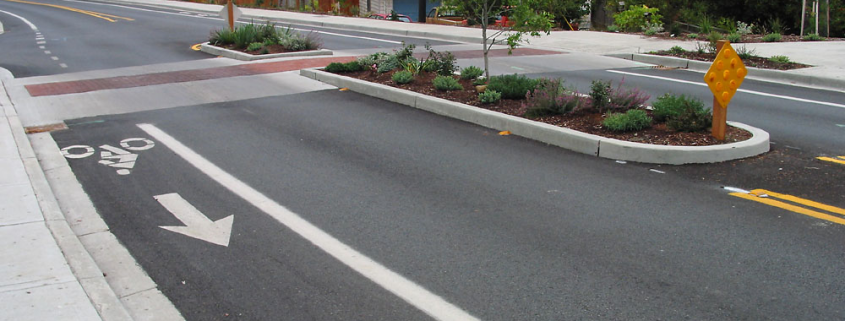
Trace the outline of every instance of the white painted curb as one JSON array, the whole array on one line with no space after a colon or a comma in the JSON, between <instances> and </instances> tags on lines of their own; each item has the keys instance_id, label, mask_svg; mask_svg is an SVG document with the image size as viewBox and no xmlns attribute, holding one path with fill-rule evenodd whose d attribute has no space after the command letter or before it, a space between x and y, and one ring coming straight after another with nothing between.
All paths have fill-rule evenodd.
<instances>
[{"instance_id":1,"label":"white painted curb","mask_svg":"<svg viewBox=\"0 0 845 321\"><path fill-rule=\"evenodd\" d=\"M250 61L266 59L292 57L316 56L333 55L331 50L324 49L305 51L281 53L276 54L254 55L210 45L207 41L206 43L201 44L201 51L213 55L225 57L245 61Z\"/></svg>"},{"instance_id":2,"label":"white painted curb","mask_svg":"<svg viewBox=\"0 0 845 321\"><path fill-rule=\"evenodd\" d=\"M649 163L678 165L683 164L721 162L755 156L769 151L769 133L741 123L729 122L729 125L747 130L754 135L751 139L741 142L709 146L667 146L636 143L603 137L504 114L388 86L342 76L315 69L301 69L300 75L363 94L402 104L501 131L507 130L513 134L585 154L611 159Z\"/></svg>"}]
</instances>

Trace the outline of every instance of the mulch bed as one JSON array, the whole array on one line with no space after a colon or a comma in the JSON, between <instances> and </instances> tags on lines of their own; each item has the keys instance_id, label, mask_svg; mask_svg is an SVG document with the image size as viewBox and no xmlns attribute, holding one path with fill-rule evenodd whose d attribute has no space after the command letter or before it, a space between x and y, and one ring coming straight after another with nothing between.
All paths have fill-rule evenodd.
<instances>
[{"instance_id":1,"label":"mulch bed","mask_svg":"<svg viewBox=\"0 0 845 321\"><path fill-rule=\"evenodd\" d=\"M788 70L811 67L810 65L792 62L788 63L781 63L772 61L767 58L759 57L752 57L741 60L748 67L752 67L765 69ZM689 51L681 53L672 53L668 51L659 51L653 54L664 56L670 56L693 60L711 62L715 60L715 54L709 53L705 53L691 52Z\"/></svg>"},{"instance_id":2,"label":"mulch bed","mask_svg":"<svg viewBox=\"0 0 845 321\"><path fill-rule=\"evenodd\" d=\"M650 128L642 131L621 133L611 132L602 128L601 123L606 115L582 111L569 114L538 118L534 120L587 133L605 137L634 142L659 145L688 146L698 146L717 145L742 141L752 138L751 133L741 129L728 126L725 141L719 141L712 137L709 131L692 133L671 131L662 123L656 123ZM482 104L471 80L458 80L465 90L450 91L446 92L436 90L431 83L437 74L422 72L409 84L397 84L392 81L392 75L395 71L380 74L371 70L353 72L347 72L340 75L386 85L453 101L522 118L528 108L523 105L524 100L517 100L503 99L494 104Z\"/></svg>"}]
</instances>

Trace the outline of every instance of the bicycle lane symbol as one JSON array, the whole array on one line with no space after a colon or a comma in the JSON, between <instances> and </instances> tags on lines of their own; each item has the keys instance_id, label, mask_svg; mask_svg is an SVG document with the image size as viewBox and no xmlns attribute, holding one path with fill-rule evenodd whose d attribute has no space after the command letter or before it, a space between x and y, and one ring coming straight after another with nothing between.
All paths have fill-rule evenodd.
<instances>
[{"instance_id":1,"label":"bicycle lane symbol","mask_svg":"<svg viewBox=\"0 0 845 321\"><path fill-rule=\"evenodd\" d=\"M148 150L154 147L155 143L151 140L143 138L128 138L123 140L119 143L119 147L108 145L102 145L98 147L101 149L100 156L101 160L97 163L118 169L115 172L120 175L129 175L134 167L139 155L131 152L135 152ZM87 145L72 145L61 149L63 156L69 159L79 159L86 158L95 154L95 148Z\"/></svg>"}]
</instances>

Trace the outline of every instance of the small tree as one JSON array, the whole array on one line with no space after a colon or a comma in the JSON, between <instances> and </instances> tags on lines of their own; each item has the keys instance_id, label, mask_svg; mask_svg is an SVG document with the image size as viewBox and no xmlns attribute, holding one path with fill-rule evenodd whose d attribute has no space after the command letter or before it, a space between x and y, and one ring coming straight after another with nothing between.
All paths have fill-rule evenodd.
<instances>
[{"instance_id":1,"label":"small tree","mask_svg":"<svg viewBox=\"0 0 845 321\"><path fill-rule=\"evenodd\" d=\"M482 39L485 77L489 80L489 64L488 53L494 44L503 42L504 36L504 43L509 47L509 55L521 42L526 41L525 35L539 37L541 32L548 34L552 27L553 16L544 11L538 11L540 0L444 0L443 4L454 7L460 12L464 13L467 19L473 19L479 21L482 31ZM491 20L504 12L514 24L510 27L504 26L492 33L488 33Z\"/></svg>"}]
</instances>

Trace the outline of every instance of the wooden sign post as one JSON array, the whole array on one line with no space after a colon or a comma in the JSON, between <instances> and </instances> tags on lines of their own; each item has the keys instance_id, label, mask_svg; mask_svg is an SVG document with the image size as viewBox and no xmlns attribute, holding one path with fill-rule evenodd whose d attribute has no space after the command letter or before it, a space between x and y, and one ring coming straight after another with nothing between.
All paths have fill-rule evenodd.
<instances>
[{"instance_id":1,"label":"wooden sign post","mask_svg":"<svg viewBox=\"0 0 845 321\"><path fill-rule=\"evenodd\" d=\"M712 135L720 141L725 140L727 107L731 99L743 81L747 74L747 70L741 60L728 41L722 40L717 43L717 52L715 60L705 75L704 79L714 96L712 127Z\"/></svg>"}]
</instances>

